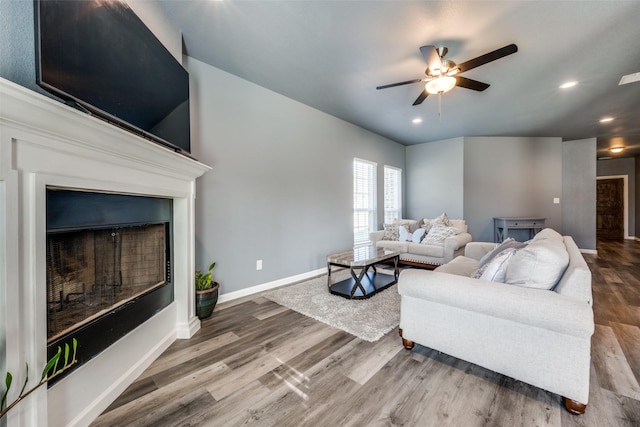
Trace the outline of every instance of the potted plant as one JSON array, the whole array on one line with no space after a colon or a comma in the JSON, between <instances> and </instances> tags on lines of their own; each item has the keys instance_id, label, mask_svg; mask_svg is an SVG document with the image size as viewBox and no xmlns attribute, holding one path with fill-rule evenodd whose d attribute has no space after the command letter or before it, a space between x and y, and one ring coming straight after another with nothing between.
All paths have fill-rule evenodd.
<instances>
[{"instance_id":1,"label":"potted plant","mask_svg":"<svg viewBox=\"0 0 640 427\"><path fill-rule=\"evenodd\" d=\"M219 284L212 279L212 271L217 263L212 262L209 267L207 272L205 273L199 270L195 271L196 303L196 314L200 319L204 319L210 317L217 302L218 296Z\"/></svg>"}]
</instances>

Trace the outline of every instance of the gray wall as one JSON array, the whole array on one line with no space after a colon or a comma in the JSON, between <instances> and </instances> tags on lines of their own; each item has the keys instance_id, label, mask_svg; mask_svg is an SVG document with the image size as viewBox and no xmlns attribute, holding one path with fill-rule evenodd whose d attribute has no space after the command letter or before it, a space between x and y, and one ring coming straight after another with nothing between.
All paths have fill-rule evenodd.
<instances>
[{"instance_id":1,"label":"gray wall","mask_svg":"<svg viewBox=\"0 0 640 427\"><path fill-rule=\"evenodd\" d=\"M35 58L34 25L34 5L32 1L20 0L0 0L0 76L23 86L42 93L46 93L35 84Z\"/></svg>"},{"instance_id":2,"label":"gray wall","mask_svg":"<svg viewBox=\"0 0 640 427\"><path fill-rule=\"evenodd\" d=\"M394 142L234 76L189 57L184 60L191 75L193 111L192 122L194 156L214 169L198 180L196 207L196 267L205 267L212 259L218 263L213 275L221 284L221 292L226 293L326 267L326 254L351 247L353 241L352 160L357 157L378 163L378 209L382 218L382 169L385 164L405 169L405 147ZM263 270L256 271L257 259L263 259Z\"/></svg>"},{"instance_id":3,"label":"gray wall","mask_svg":"<svg viewBox=\"0 0 640 427\"><path fill-rule=\"evenodd\" d=\"M596 138L563 142L563 187L562 212L562 222L563 234L572 236L579 248L587 250L596 250Z\"/></svg>"},{"instance_id":4,"label":"gray wall","mask_svg":"<svg viewBox=\"0 0 640 427\"><path fill-rule=\"evenodd\" d=\"M639 188L636 184L636 158L619 158L621 159L601 160L597 160L597 176L618 176L627 175L628 195L628 236L634 236L638 235L636 227L637 203L640 198L637 193Z\"/></svg>"},{"instance_id":5,"label":"gray wall","mask_svg":"<svg viewBox=\"0 0 640 427\"><path fill-rule=\"evenodd\" d=\"M562 232L562 204L553 204L553 198L560 198L562 203L562 143L561 138L489 137L463 137L411 146L406 147L407 157L407 218L432 217L445 211L452 217L465 218L475 241L494 241L493 218L503 216L519 217L524 216L541 216L547 218L546 225ZM515 236L522 240L528 238L524 234Z\"/></svg>"},{"instance_id":6,"label":"gray wall","mask_svg":"<svg viewBox=\"0 0 640 427\"><path fill-rule=\"evenodd\" d=\"M464 137L464 214L469 226L469 231L476 241L494 241L493 217L509 217L540 216L545 217L547 226L562 232L561 204L553 204L553 198L562 196L562 142L560 138L488 137Z\"/></svg>"},{"instance_id":7,"label":"gray wall","mask_svg":"<svg viewBox=\"0 0 640 427\"><path fill-rule=\"evenodd\" d=\"M407 175L406 193L407 197L405 217L417 219L424 218L434 218L444 212L451 218L464 218L464 203L463 156L464 138L459 138L410 146L406 146L406 161Z\"/></svg>"}]
</instances>

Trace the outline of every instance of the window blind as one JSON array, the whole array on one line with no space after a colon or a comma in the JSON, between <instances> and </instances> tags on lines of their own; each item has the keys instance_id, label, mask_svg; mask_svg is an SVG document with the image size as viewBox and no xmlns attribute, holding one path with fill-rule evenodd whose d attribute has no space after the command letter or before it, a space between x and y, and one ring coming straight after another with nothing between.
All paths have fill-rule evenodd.
<instances>
[{"instance_id":1,"label":"window blind","mask_svg":"<svg viewBox=\"0 0 640 427\"><path fill-rule=\"evenodd\" d=\"M353 225L354 241L354 245L362 244L369 241L369 232L374 231L377 225L376 200L376 174L377 164L364 160L355 158L353 162L353 193L354 211L353 215L354 221Z\"/></svg>"},{"instance_id":2,"label":"window blind","mask_svg":"<svg viewBox=\"0 0 640 427\"><path fill-rule=\"evenodd\" d=\"M402 192L402 182L401 178L402 171L401 169L385 165L384 168L384 223L391 223L396 219L402 218L402 200L401 196Z\"/></svg>"}]
</instances>

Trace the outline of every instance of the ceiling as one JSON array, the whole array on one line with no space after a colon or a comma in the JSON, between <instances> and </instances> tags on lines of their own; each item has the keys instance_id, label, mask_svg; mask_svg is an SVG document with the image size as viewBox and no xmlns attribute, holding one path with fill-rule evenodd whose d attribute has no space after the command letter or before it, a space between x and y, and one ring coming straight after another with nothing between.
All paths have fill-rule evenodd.
<instances>
[{"instance_id":1,"label":"ceiling","mask_svg":"<svg viewBox=\"0 0 640 427\"><path fill-rule=\"evenodd\" d=\"M597 137L598 156L640 156L640 82L618 85L622 76L640 72L640 1L230 1L160 0L159 4L171 23L182 31L185 54L288 97L406 145L416 144L462 136L554 136L569 140ZM491 84L487 90L479 92L457 87L441 96L441 118L437 95L430 95L420 106L411 106L424 87L419 83L378 90L380 85L424 77L425 63L418 48L424 45L447 46L447 58L460 63L514 42L519 50L514 54L465 72L463 76ZM622 144L627 149L619 155L608 153L608 147ZM572 89L560 89L559 85L569 80L579 81ZM606 125L598 121L606 115L615 119ZM413 118L421 118L423 123L413 124Z\"/></svg>"}]
</instances>

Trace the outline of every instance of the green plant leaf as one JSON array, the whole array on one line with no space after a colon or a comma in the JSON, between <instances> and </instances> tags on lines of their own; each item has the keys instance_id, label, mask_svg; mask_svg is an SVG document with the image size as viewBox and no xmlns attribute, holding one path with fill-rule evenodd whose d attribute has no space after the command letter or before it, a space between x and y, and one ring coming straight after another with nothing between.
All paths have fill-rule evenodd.
<instances>
[{"instance_id":1,"label":"green plant leaf","mask_svg":"<svg viewBox=\"0 0 640 427\"><path fill-rule=\"evenodd\" d=\"M28 364L25 363L25 380L21 389L19 395L22 395L23 394L29 380L29 373Z\"/></svg>"},{"instance_id":2,"label":"green plant leaf","mask_svg":"<svg viewBox=\"0 0 640 427\"><path fill-rule=\"evenodd\" d=\"M58 347L58 351L48 362L43 370L41 378L41 382L42 381L46 379L48 374L52 369L53 367L53 372L55 372L59 358L60 358L62 350L61 347Z\"/></svg>"},{"instance_id":3,"label":"green plant leaf","mask_svg":"<svg viewBox=\"0 0 640 427\"><path fill-rule=\"evenodd\" d=\"M12 376L10 372L7 372L5 380L5 383L6 389L2 396L2 398L0 402L0 410L4 409L6 406L6 401L9 390L11 386L13 377Z\"/></svg>"},{"instance_id":4,"label":"green plant leaf","mask_svg":"<svg viewBox=\"0 0 640 427\"><path fill-rule=\"evenodd\" d=\"M63 367L65 367L67 366L69 362L69 358L70 348L68 343L65 343L64 359L64 363Z\"/></svg>"},{"instance_id":5,"label":"green plant leaf","mask_svg":"<svg viewBox=\"0 0 640 427\"><path fill-rule=\"evenodd\" d=\"M215 267L216 265L216 262L212 262L209 267L208 269L210 273Z\"/></svg>"},{"instance_id":6,"label":"green plant leaf","mask_svg":"<svg viewBox=\"0 0 640 427\"><path fill-rule=\"evenodd\" d=\"M73 351L72 362L76 362L77 361L76 357L77 345L77 341L74 337L72 340L73 346Z\"/></svg>"}]
</instances>

